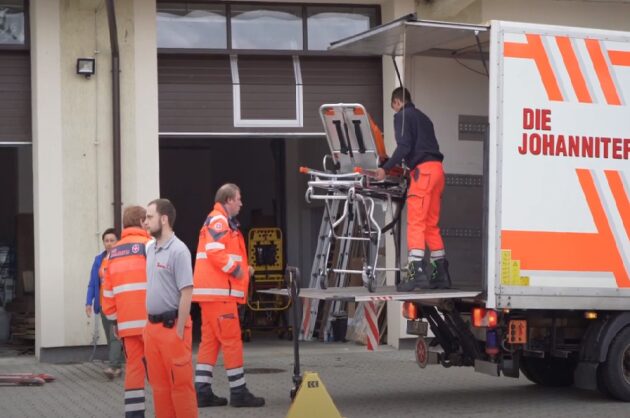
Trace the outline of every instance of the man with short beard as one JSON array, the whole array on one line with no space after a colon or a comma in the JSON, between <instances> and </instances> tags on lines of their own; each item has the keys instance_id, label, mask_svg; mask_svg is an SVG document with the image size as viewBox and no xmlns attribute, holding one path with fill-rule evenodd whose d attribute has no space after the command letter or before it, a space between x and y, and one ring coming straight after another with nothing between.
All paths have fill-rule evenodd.
<instances>
[{"instance_id":1,"label":"man with short beard","mask_svg":"<svg viewBox=\"0 0 630 418\"><path fill-rule=\"evenodd\" d=\"M184 243L175 236L173 229L176 216L175 208L168 199L155 199L147 207L146 225L155 242L149 246L147 253L147 293L146 304L149 322L144 330L145 352L149 381L153 389L156 418L196 418L198 413L195 391L193 384L192 353L192 332L190 314L193 281L190 252Z\"/></svg>"}]
</instances>

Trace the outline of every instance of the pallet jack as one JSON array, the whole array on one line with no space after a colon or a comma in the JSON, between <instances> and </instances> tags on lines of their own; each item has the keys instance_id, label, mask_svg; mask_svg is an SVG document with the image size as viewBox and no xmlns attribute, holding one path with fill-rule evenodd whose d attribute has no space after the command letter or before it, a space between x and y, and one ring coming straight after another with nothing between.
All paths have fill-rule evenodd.
<instances>
[{"instance_id":1,"label":"pallet jack","mask_svg":"<svg viewBox=\"0 0 630 418\"><path fill-rule=\"evenodd\" d=\"M38 374L32 373L0 373L0 386L41 386L48 382L51 382L55 380L54 376L43 373Z\"/></svg>"},{"instance_id":2,"label":"pallet jack","mask_svg":"<svg viewBox=\"0 0 630 418\"><path fill-rule=\"evenodd\" d=\"M319 376L316 372L305 372L301 375L299 349L299 337L297 332L293 332L294 363L293 376L292 375L293 386L290 392L292 403L286 418L316 418L320 417L335 418L342 418L333 401ZM298 268L287 266L285 275L289 300L292 304L292 317L293 329L299 329L301 321L301 309L298 302L300 290L300 273Z\"/></svg>"}]
</instances>

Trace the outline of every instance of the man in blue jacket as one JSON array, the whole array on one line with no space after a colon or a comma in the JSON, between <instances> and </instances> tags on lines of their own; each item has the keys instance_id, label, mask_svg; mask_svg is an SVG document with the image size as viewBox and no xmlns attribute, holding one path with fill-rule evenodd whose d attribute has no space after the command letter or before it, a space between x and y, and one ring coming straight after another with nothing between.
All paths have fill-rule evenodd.
<instances>
[{"instance_id":1,"label":"man in blue jacket","mask_svg":"<svg viewBox=\"0 0 630 418\"><path fill-rule=\"evenodd\" d=\"M394 112L394 129L397 146L391 158L376 171L375 176L377 180L384 180L386 171L404 162L410 170L410 184L406 198L407 209L408 279L397 285L398 291L412 291L417 288L451 288L451 282L444 244L439 227L439 221L442 195L445 185L445 177L442 163L444 156L440 151L433 124L428 116L416 108L407 89L400 86L392 92L391 105ZM430 260L433 266L431 277L427 275L427 264L424 251L427 245L430 251Z\"/></svg>"},{"instance_id":2,"label":"man in blue jacket","mask_svg":"<svg viewBox=\"0 0 630 418\"><path fill-rule=\"evenodd\" d=\"M92 313L101 314L101 318L107 341L109 350L109 366L103 372L111 379L120 375L123 358L122 344L118 338L112 333L112 325L113 321L108 320L101 310L102 294L101 286L107 264L107 260L110 251L118 241L118 237L114 229L110 228L101 235L105 250L96 256L92 266L89 283L87 291L86 306L86 316L91 317Z\"/></svg>"}]
</instances>

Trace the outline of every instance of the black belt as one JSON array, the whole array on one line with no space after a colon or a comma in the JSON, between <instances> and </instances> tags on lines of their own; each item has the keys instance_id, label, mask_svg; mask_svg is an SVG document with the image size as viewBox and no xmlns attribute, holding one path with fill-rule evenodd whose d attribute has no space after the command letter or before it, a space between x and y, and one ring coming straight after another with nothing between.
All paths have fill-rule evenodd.
<instances>
[{"instance_id":1,"label":"black belt","mask_svg":"<svg viewBox=\"0 0 630 418\"><path fill-rule=\"evenodd\" d=\"M178 310L173 310L175 311L171 311L156 315L149 314L148 317L149 322L154 324L163 323L165 327L170 328L175 324L175 320L178 316Z\"/></svg>"}]
</instances>

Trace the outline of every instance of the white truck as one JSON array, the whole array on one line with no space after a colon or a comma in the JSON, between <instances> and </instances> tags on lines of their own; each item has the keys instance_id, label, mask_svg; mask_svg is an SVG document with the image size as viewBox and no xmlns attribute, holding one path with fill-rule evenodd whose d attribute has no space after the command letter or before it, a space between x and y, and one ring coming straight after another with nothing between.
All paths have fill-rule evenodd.
<instances>
[{"instance_id":1,"label":"white truck","mask_svg":"<svg viewBox=\"0 0 630 418\"><path fill-rule=\"evenodd\" d=\"M478 214L478 237L472 228L448 229L445 239L454 284L451 292L424 291L402 294L386 286L372 293L363 288L302 289L302 296L323 300L402 301L408 333L417 335L416 356L419 365L472 366L478 371L498 376L518 377L520 372L539 385L597 389L620 400L630 401L630 33L579 28L493 21L488 25L471 25L417 20L412 15L333 44L330 49L345 54L404 56L404 79L418 106L433 119L448 173L466 179L466 174L478 179L478 200L456 191L457 181L448 182L443 205L451 227L474 212ZM481 136L479 144L467 140L466 136ZM453 201L452 194L460 193L461 199ZM487 115L487 125L478 121ZM461 113L475 114L476 120Z\"/></svg>"}]
</instances>

